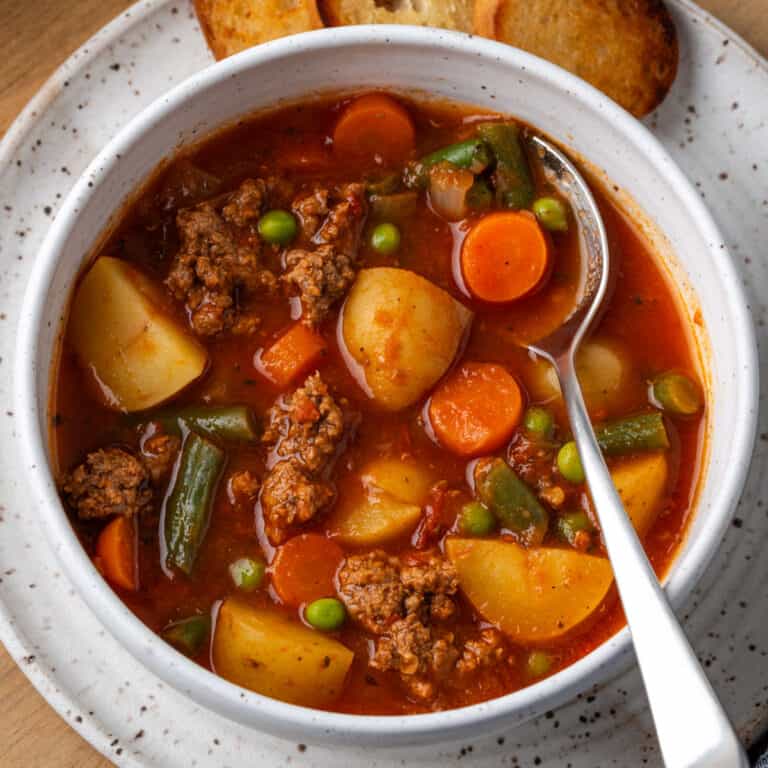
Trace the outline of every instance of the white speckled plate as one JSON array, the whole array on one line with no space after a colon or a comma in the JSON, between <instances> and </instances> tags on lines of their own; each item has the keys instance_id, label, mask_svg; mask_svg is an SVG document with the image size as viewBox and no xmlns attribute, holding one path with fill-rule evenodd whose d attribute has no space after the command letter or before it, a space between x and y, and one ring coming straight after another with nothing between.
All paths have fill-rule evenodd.
<instances>
[{"instance_id":1,"label":"white speckled plate","mask_svg":"<svg viewBox=\"0 0 768 768\"><path fill-rule=\"evenodd\" d=\"M510 731L505 740L488 739L436 749L386 752L307 748L252 731L202 709L152 676L108 635L61 574L42 536L15 463L14 433L10 373L17 312L33 257L63 196L99 148L140 109L172 85L211 62L189 2L181 0L142 1L95 36L58 71L13 126L0 147L0 444L0 623L0 638L40 692L74 728L117 765L142 767L275 766L439 766L459 759L474 766L531 765L582 767L660 765L638 675L633 672L555 712ZM765 324L768 284L768 63L731 33L686 0L672 0L683 44L680 74L670 97L648 122L696 184L711 207L743 274L758 331L762 371L765 375L768 335ZM768 546L768 479L762 469L768 456L768 415L761 406L760 439L740 510L717 558L686 607L686 627L744 740L752 741L768 723L768 565L763 553Z\"/></svg>"}]
</instances>

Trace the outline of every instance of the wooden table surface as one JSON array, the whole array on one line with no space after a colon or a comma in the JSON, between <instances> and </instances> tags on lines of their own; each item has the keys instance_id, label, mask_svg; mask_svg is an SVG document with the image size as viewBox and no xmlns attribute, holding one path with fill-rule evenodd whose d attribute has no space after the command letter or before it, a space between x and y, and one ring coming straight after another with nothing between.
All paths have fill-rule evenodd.
<instances>
[{"instance_id":1,"label":"wooden table surface","mask_svg":"<svg viewBox=\"0 0 768 768\"><path fill-rule=\"evenodd\" d=\"M5 132L17 114L54 69L74 50L102 26L130 4L130 0L22 0L0 0L0 50L4 52L0 66L0 136ZM111 765L64 723L36 692L0 645L0 766L7 768L104 768ZM718 16L768 56L768 16L764 0L699 0L700 4ZM40 57L39 51L50 51L50 56Z\"/></svg>"}]
</instances>

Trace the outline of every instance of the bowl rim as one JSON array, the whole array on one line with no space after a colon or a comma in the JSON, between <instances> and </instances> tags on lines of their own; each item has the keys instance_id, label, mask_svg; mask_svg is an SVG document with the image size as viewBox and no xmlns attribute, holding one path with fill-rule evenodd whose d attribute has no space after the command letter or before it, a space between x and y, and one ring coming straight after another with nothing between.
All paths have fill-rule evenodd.
<instances>
[{"instance_id":1,"label":"bowl rim","mask_svg":"<svg viewBox=\"0 0 768 768\"><path fill-rule=\"evenodd\" d=\"M712 217L682 170L645 126L595 88L554 64L510 46L464 33L403 25L363 25L343 28L327 28L279 39L251 48L193 74L136 115L92 160L64 201L38 252L23 300L14 359L14 401L20 422L19 439L27 477L48 542L75 588L99 620L133 656L173 687L212 709L241 722L283 734L300 732L308 741L375 743L389 739L400 744L447 735L453 728L517 722L559 704L624 666L630 659L630 636L626 626L580 660L544 680L504 696L461 708L426 714L383 716L342 714L293 705L243 689L193 662L164 642L131 612L100 575L80 543L60 501L48 463L47 436L41 429L47 410L38 408L37 360L47 295L62 247L76 225L83 202L98 194L99 182L108 176L128 147L140 142L149 130L199 92L266 62L322 50L374 44L404 45L450 56L461 47L515 70L528 69L549 84L566 91L587 110L600 112L645 154L650 166L663 170L684 205L698 221L701 232L718 258L714 262L724 298L738 327L733 346L741 374L734 386L740 387L739 402L758 404L758 365L754 329L743 289L731 257L723 258L724 240ZM712 525L687 541L686 568L671 567L664 587L674 607L690 594L717 550L740 497L750 461L736 461L720 487L713 506L723 510ZM757 422L757 407L752 407L731 433L735 458L751 458Z\"/></svg>"}]
</instances>

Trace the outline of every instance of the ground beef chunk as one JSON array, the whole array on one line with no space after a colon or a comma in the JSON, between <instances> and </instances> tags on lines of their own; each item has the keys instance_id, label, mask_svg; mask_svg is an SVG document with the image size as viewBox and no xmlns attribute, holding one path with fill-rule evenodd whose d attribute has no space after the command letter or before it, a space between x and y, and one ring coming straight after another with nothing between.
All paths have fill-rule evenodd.
<instances>
[{"instance_id":1,"label":"ground beef chunk","mask_svg":"<svg viewBox=\"0 0 768 768\"><path fill-rule=\"evenodd\" d=\"M475 638L467 640L464 645L461 656L456 666L457 671L461 674L470 674L482 668L494 665L508 656L508 651L503 637L498 630L491 628L486 628Z\"/></svg>"},{"instance_id":2,"label":"ground beef chunk","mask_svg":"<svg viewBox=\"0 0 768 768\"><path fill-rule=\"evenodd\" d=\"M263 439L265 443L276 445L276 454L282 458L296 457L311 472L318 472L334 453L343 436L344 430L344 417L341 409L330 395L320 375L316 373L308 378L301 387L277 403L270 409Z\"/></svg>"},{"instance_id":3,"label":"ground beef chunk","mask_svg":"<svg viewBox=\"0 0 768 768\"><path fill-rule=\"evenodd\" d=\"M288 460L277 463L264 480L261 501L264 518L265 533L272 544L279 545L288 538L291 526L307 522L330 503L335 495L335 489L328 483L313 477L296 460Z\"/></svg>"},{"instance_id":4,"label":"ground beef chunk","mask_svg":"<svg viewBox=\"0 0 768 768\"><path fill-rule=\"evenodd\" d=\"M346 292L354 279L358 245L366 211L364 188L362 184L349 184L339 188L333 195L327 190L319 189L294 201L293 209L300 221L303 235L304 247L291 250L285 256L286 271L282 279L291 292L299 296L302 304L302 321L313 326L320 322L327 316L330 309Z\"/></svg>"},{"instance_id":5,"label":"ground beef chunk","mask_svg":"<svg viewBox=\"0 0 768 768\"><path fill-rule=\"evenodd\" d=\"M400 562L398 558L388 556L383 550L375 550L364 554L348 556L339 574L340 594L351 617L372 633L379 634L385 632L392 622L403 615L406 590L400 578Z\"/></svg>"},{"instance_id":6,"label":"ground beef chunk","mask_svg":"<svg viewBox=\"0 0 768 768\"><path fill-rule=\"evenodd\" d=\"M255 225L268 191L268 183L261 179L248 179L237 190L221 199L203 202L196 206L179 211L176 220L181 246L173 261L166 283L172 294L186 304L193 330L200 336L210 336L228 330L238 333L251 333L258 323L258 319L239 310L237 298L241 294L245 295L263 291L274 291L278 280L271 271L263 267L261 255L263 244L257 233Z\"/></svg>"},{"instance_id":7,"label":"ground beef chunk","mask_svg":"<svg viewBox=\"0 0 768 768\"><path fill-rule=\"evenodd\" d=\"M96 450L89 454L84 462L65 478L62 487L63 493L81 519L105 518L114 515L135 516L151 504L150 474L144 464L127 451L119 448Z\"/></svg>"},{"instance_id":8,"label":"ground beef chunk","mask_svg":"<svg viewBox=\"0 0 768 768\"><path fill-rule=\"evenodd\" d=\"M348 556L338 574L339 594L351 617L376 637L370 665L378 670L399 672L404 685L412 695L420 699L429 699L435 695L440 679L453 669L460 655L453 633L439 626L439 622L452 616L456 610L454 599L458 586L455 570L437 551L421 554L416 558L401 558L390 556L380 549L368 553Z\"/></svg>"},{"instance_id":9,"label":"ground beef chunk","mask_svg":"<svg viewBox=\"0 0 768 768\"><path fill-rule=\"evenodd\" d=\"M281 398L270 410L263 438L264 442L273 447L273 460L277 460L265 479L261 496L261 503L266 534L272 544L280 544L289 536L291 526L309 521L334 499L335 489L326 476L345 433L345 421L343 411L330 394L319 374L314 374L289 396Z\"/></svg>"},{"instance_id":10,"label":"ground beef chunk","mask_svg":"<svg viewBox=\"0 0 768 768\"><path fill-rule=\"evenodd\" d=\"M181 443L180 439L176 436L159 433L151 436L142 441L141 448L141 458L151 477L154 484L159 484L168 477L178 454Z\"/></svg>"}]
</instances>

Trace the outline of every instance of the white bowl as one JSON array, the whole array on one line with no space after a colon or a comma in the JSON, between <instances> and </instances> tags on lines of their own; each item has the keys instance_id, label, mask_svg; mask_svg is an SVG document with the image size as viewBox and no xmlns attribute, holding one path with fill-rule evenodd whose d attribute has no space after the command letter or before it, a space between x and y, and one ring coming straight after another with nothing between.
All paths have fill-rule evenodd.
<instances>
[{"instance_id":1,"label":"white bowl","mask_svg":"<svg viewBox=\"0 0 768 768\"><path fill-rule=\"evenodd\" d=\"M706 365L709 447L701 459L705 478L697 499L696 516L665 585L673 604L679 604L691 591L719 545L741 491L752 451L757 411L757 363L755 343L747 303L722 238L694 189L655 138L638 122L592 87L547 62L500 44L460 34L422 28L379 26L323 30L272 42L236 56L195 75L141 113L99 154L69 195L50 230L35 263L21 315L15 367L16 403L20 445L29 477L30 491L51 545L82 597L116 638L157 675L203 705L242 723L301 741L379 745L397 745L456 740L507 727L552 708L630 664L630 639L626 628L572 666L528 688L488 702L442 713L386 717L351 716L293 706L241 689L189 661L152 633L107 586L81 547L59 499L50 465L48 434L52 362L66 306L77 272L121 207L157 164L176 150L251 112L325 91L388 87L407 92L422 92L501 111L527 120L574 150L621 189L616 193L636 212L676 283Z\"/></svg>"}]
</instances>

